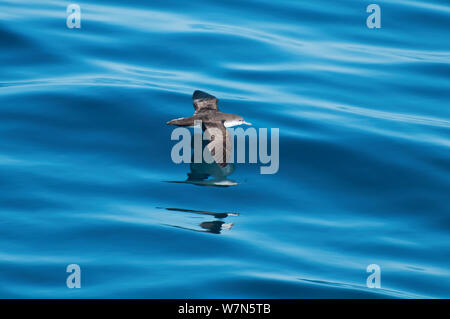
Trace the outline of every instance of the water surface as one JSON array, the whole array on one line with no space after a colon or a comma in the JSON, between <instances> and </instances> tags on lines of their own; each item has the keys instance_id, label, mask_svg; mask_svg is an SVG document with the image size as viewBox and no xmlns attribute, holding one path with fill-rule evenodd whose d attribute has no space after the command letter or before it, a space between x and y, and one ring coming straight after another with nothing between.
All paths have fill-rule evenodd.
<instances>
[{"instance_id":1,"label":"water surface","mask_svg":"<svg viewBox=\"0 0 450 319\"><path fill-rule=\"evenodd\" d=\"M0 283L1 298L364 298L450 298L450 214L448 203L450 191L450 44L449 40L450 8L447 1L377 1L382 10L382 29L372 30L365 26L367 1L205 1L78 1L82 11L81 30L66 28L67 1L0 1L0 186ZM197 181L200 168L171 162L171 127L164 125L168 120L193 114L191 94L197 88L218 96L223 111L242 115L257 128L280 128L280 169L276 175L261 175L257 164L235 164L234 171L220 179L232 180L227 187ZM67 289L65 266L75 263L82 268L82 289ZM366 288L367 265L378 264L381 268L381 289Z\"/></svg>"}]
</instances>

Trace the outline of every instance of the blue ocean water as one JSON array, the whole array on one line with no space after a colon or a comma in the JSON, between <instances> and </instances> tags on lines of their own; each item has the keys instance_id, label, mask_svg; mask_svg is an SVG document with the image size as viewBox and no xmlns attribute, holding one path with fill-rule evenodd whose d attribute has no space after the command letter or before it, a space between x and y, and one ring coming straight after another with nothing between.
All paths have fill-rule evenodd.
<instances>
[{"instance_id":1,"label":"blue ocean water","mask_svg":"<svg viewBox=\"0 0 450 319\"><path fill-rule=\"evenodd\" d=\"M130 1L77 1L81 8L81 30L66 27L66 1L1 0L0 5L0 209L0 298L450 298L450 40L450 8L447 0L375 1L381 8L381 29L368 29L366 23L368 1L271 1L267 0L187 1L174 0ZM227 179L236 182L227 187L185 182L192 170L189 164L174 164L169 156L174 142L169 139L173 128L165 125L168 120L193 114L191 93L198 88L219 97L222 111L239 114L258 128L280 128L280 168L276 175L261 175L258 164L236 164ZM81 289L68 289L66 283L68 264L81 265ZM377 263L381 269L381 288L368 288L366 266Z\"/></svg>"}]
</instances>

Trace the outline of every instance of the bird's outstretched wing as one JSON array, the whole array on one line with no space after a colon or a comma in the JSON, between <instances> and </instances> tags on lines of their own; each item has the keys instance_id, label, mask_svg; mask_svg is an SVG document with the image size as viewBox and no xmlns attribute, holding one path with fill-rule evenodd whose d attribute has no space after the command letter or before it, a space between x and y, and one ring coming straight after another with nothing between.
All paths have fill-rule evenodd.
<instances>
[{"instance_id":1,"label":"bird's outstretched wing","mask_svg":"<svg viewBox=\"0 0 450 319\"><path fill-rule=\"evenodd\" d=\"M203 122L203 128L208 139L212 140L207 146L215 162L221 167L225 167L228 163L231 155L232 149L232 143L230 134L225 127L222 122Z\"/></svg>"},{"instance_id":2,"label":"bird's outstretched wing","mask_svg":"<svg viewBox=\"0 0 450 319\"><path fill-rule=\"evenodd\" d=\"M218 106L218 99L212 95L209 94L205 92L197 90L193 94L193 103L195 111L194 115L195 114L196 114L207 111L219 111Z\"/></svg>"}]
</instances>

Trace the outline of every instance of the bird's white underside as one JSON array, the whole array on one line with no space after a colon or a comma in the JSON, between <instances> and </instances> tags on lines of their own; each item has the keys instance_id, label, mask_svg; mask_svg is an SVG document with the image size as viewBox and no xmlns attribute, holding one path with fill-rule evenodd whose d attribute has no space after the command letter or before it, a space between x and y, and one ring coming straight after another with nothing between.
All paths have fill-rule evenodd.
<instances>
[{"instance_id":1,"label":"bird's white underside","mask_svg":"<svg viewBox=\"0 0 450 319\"><path fill-rule=\"evenodd\" d=\"M231 127L236 126L242 124L242 121L237 121L233 120L231 121L225 121L224 124L225 127Z\"/></svg>"},{"instance_id":2,"label":"bird's white underside","mask_svg":"<svg viewBox=\"0 0 450 319\"><path fill-rule=\"evenodd\" d=\"M246 123L241 122L243 121L237 121L233 120L231 121L225 121L224 124L225 127L232 127L244 124L248 124ZM200 126L198 123L197 125L189 126L192 127L200 127Z\"/></svg>"}]
</instances>

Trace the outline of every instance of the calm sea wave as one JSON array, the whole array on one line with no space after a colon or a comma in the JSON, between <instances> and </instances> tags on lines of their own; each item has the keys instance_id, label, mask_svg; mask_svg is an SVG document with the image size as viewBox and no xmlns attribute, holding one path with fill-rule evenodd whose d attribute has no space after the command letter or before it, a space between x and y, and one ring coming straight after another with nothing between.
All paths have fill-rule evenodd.
<instances>
[{"instance_id":1,"label":"calm sea wave","mask_svg":"<svg viewBox=\"0 0 450 319\"><path fill-rule=\"evenodd\" d=\"M81 7L81 29L69 29L66 25L66 1L1 0L0 5L0 186L0 297L7 298L355 298L450 298L450 40L450 9L448 1L375 1L381 8L382 29L366 28L368 1L262 1L240 0L214 1L76 1ZM190 182L187 176L199 168L171 162L171 127L164 125L168 120L193 114L191 94L197 88L218 96L223 111L242 115L257 128L280 128L280 169L276 175L260 175L258 164L237 164L226 179L233 182L229 188ZM66 288L66 265L79 264L82 271L82 289ZM381 266L381 289L366 287L366 267L372 263Z\"/></svg>"}]
</instances>

